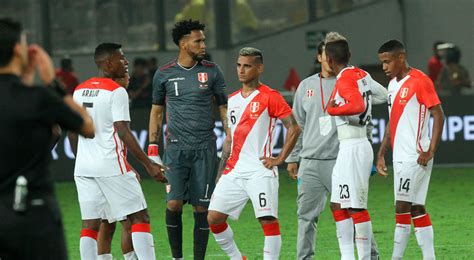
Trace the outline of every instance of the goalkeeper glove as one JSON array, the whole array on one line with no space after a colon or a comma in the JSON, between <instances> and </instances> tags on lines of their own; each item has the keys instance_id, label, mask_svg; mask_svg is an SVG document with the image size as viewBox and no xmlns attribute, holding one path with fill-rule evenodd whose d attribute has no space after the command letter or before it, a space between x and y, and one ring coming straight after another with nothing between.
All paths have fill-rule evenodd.
<instances>
[{"instance_id":1,"label":"goalkeeper glove","mask_svg":"<svg viewBox=\"0 0 474 260\"><path fill-rule=\"evenodd\" d=\"M150 144L148 147L148 157L154 162L160 165L160 166L164 166L164 165L160 156L159 157L159 152L158 145L156 144Z\"/></svg>"}]
</instances>

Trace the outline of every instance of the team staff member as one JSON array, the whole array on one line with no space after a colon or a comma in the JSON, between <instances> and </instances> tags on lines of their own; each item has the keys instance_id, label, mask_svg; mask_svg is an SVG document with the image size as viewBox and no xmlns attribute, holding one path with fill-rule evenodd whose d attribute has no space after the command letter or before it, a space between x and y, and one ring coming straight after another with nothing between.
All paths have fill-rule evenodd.
<instances>
[{"instance_id":1,"label":"team staff member","mask_svg":"<svg viewBox=\"0 0 474 260\"><path fill-rule=\"evenodd\" d=\"M331 193L331 178L339 147L339 142L335 125L334 118L329 116L327 112L327 106L336 82L335 74L330 68L325 58L322 54L325 46L323 40L318 46L317 60L321 65L321 72L311 76L301 82L295 94L293 106L293 112L296 119L303 131L292 152L286 161L288 164L287 168L291 178L298 179L298 195L297 199L298 211L297 259L312 259L316 256L314 251L317 224L320 213L324 210L327 193ZM386 103L387 96L386 89L380 85L375 85L372 91L374 95L373 104ZM372 246L371 259L378 259L378 252L375 240L372 240ZM298 161L301 166L298 170Z\"/></svg>"},{"instance_id":2,"label":"team staff member","mask_svg":"<svg viewBox=\"0 0 474 260\"><path fill-rule=\"evenodd\" d=\"M402 259L410 236L411 222L413 222L416 238L423 254L423 259L435 259L433 227L425 207L425 203L433 164L433 159L440 141L444 122L444 115L440 100L437 95L432 81L422 72L408 65L406 51L404 45L397 40L390 40L379 48L378 55L383 67L384 72L391 78L388 88L390 118L377 157L377 171L383 175L387 175L387 171L384 156L390 145L393 150L394 186L396 214L396 223L392 259ZM431 141L428 134L430 115L433 115L434 122Z\"/></svg>"},{"instance_id":3,"label":"team staff member","mask_svg":"<svg viewBox=\"0 0 474 260\"><path fill-rule=\"evenodd\" d=\"M92 121L85 110L76 104L54 80L54 70L51 59L43 49L36 45L27 46L26 36L19 23L6 19L0 19L0 102L1 106L0 121L0 162L1 168L0 176L0 259L67 259L67 255L60 211L55 198L52 176L48 169L51 153L51 141L53 137L53 125L58 124L62 127L90 138L94 137L94 129ZM32 87L36 69L43 84L50 87ZM51 90L56 90L57 94Z\"/></svg>"},{"instance_id":4,"label":"team staff member","mask_svg":"<svg viewBox=\"0 0 474 260\"><path fill-rule=\"evenodd\" d=\"M166 105L166 116L167 126L165 142L164 163L170 169L165 173L168 180L167 193L166 225L173 258L178 259L182 258L182 210L184 202L188 202L193 206L195 223L194 228L194 259L204 259L209 235L209 229L207 221L207 210L212 193L214 189L217 170L216 138L213 130L215 126L213 115L213 101L218 106L223 124L226 129L227 98L225 81L221 71L217 64L203 60L206 49L204 31L205 26L198 21L186 20L175 24L172 34L175 44L179 46L179 53L178 58L159 68L153 79L153 103L150 115L149 136L149 156L161 162L158 158L158 144L161 134L163 110Z\"/></svg>"}]
</instances>

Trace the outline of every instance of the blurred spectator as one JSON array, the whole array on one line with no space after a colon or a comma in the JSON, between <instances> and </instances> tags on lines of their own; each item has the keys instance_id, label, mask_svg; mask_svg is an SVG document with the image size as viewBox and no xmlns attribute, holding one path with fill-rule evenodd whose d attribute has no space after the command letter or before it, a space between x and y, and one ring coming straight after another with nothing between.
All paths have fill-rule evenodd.
<instances>
[{"instance_id":1,"label":"blurred spectator","mask_svg":"<svg viewBox=\"0 0 474 260\"><path fill-rule=\"evenodd\" d=\"M130 80L128 90L129 97L131 102L131 107L135 108L138 107L147 107L151 106L151 78L148 72L147 64L147 60L143 58L137 58L134 60L133 71Z\"/></svg>"},{"instance_id":2,"label":"blurred spectator","mask_svg":"<svg viewBox=\"0 0 474 260\"><path fill-rule=\"evenodd\" d=\"M158 68L158 61L156 57L152 57L148 59L148 73L150 78L153 79L155 73Z\"/></svg>"},{"instance_id":3,"label":"blurred spectator","mask_svg":"<svg viewBox=\"0 0 474 260\"><path fill-rule=\"evenodd\" d=\"M232 0L233 5L231 9L233 17L235 18L231 20L234 22L233 26L237 27L232 31L236 32L236 37L245 39L254 34L258 29L258 21L252 9L247 0Z\"/></svg>"},{"instance_id":4,"label":"blurred spectator","mask_svg":"<svg viewBox=\"0 0 474 260\"><path fill-rule=\"evenodd\" d=\"M446 89L450 91L452 95L456 96L460 95L463 88L471 88L471 81L468 72L465 67L460 64L461 55L461 51L457 46L453 46L453 47L446 49L446 63L441 73L440 78L441 85Z\"/></svg>"},{"instance_id":5,"label":"blurred spectator","mask_svg":"<svg viewBox=\"0 0 474 260\"><path fill-rule=\"evenodd\" d=\"M438 79L443 66L442 61L442 50L438 50L438 46L445 43L441 41L436 41L433 45L433 55L430 59L428 63L428 75L431 79L435 85L435 86L438 91L443 89L441 84L439 84Z\"/></svg>"},{"instance_id":6,"label":"blurred spectator","mask_svg":"<svg viewBox=\"0 0 474 260\"><path fill-rule=\"evenodd\" d=\"M175 18L175 22L179 22L179 21L191 19L194 20L198 20L203 23L206 24L212 24L212 19L213 17L212 10L206 0L190 0L188 4L185 5L180 13L176 14Z\"/></svg>"},{"instance_id":7,"label":"blurred spectator","mask_svg":"<svg viewBox=\"0 0 474 260\"><path fill-rule=\"evenodd\" d=\"M55 73L58 80L65 86L66 90L69 94L73 93L75 88L79 83L79 81L76 75L73 71L74 71L72 61L70 58L62 58L60 62L60 69L58 69Z\"/></svg>"}]
</instances>

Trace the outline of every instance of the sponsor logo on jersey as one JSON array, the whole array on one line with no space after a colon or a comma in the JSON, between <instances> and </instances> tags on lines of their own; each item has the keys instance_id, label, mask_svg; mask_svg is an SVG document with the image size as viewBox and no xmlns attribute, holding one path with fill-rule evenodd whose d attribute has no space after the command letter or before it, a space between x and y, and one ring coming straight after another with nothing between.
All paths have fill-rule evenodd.
<instances>
[{"instance_id":1,"label":"sponsor logo on jersey","mask_svg":"<svg viewBox=\"0 0 474 260\"><path fill-rule=\"evenodd\" d=\"M253 113L257 113L259 110L260 103L258 102L251 102L250 105L250 112Z\"/></svg>"},{"instance_id":2,"label":"sponsor logo on jersey","mask_svg":"<svg viewBox=\"0 0 474 260\"><path fill-rule=\"evenodd\" d=\"M306 92L306 96L309 98L311 98L314 94L314 90L312 89L308 89Z\"/></svg>"},{"instance_id":3,"label":"sponsor logo on jersey","mask_svg":"<svg viewBox=\"0 0 474 260\"><path fill-rule=\"evenodd\" d=\"M198 73L198 81L202 83L206 83L208 80L208 74L204 72L200 72L202 73Z\"/></svg>"}]
</instances>

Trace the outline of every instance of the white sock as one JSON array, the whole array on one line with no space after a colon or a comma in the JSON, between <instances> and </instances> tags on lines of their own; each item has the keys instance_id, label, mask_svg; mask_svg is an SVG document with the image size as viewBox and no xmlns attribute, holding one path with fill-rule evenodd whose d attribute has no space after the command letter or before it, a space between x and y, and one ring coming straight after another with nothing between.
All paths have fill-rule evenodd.
<instances>
[{"instance_id":1,"label":"white sock","mask_svg":"<svg viewBox=\"0 0 474 260\"><path fill-rule=\"evenodd\" d=\"M333 215L336 222L336 227L337 235L341 256L341 260L348 260L355 259L354 254L354 226L353 221L349 214L347 210L343 209L344 210L339 210L333 211Z\"/></svg>"},{"instance_id":2,"label":"white sock","mask_svg":"<svg viewBox=\"0 0 474 260\"><path fill-rule=\"evenodd\" d=\"M97 251L98 253L97 241L91 237L87 236L81 236L80 241L80 251L81 259L85 260L96 259L97 259Z\"/></svg>"},{"instance_id":3,"label":"white sock","mask_svg":"<svg viewBox=\"0 0 474 260\"><path fill-rule=\"evenodd\" d=\"M403 256L410 237L411 227L411 213L402 213L400 214L396 214L396 225L394 235L394 245L392 257L392 260L399 260L403 259Z\"/></svg>"},{"instance_id":4,"label":"white sock","mask_svg":"<svg viewBox=\"0 0 474 260\"><path fill-rule=\"evenodd\" d=\"M154 260L156 259L155 255L154 244L153 236L150 232L150 224L146 223L142 223L138 224L133 224L131 229L132 233L132 240L134 251L139 260Z\"/></svg>"},{"instance_id":5,"label":"white sock","mask_svg":"<svg viewBox=\"0 0 474 260\"><path fill-rule=\"evenodd\" d=\"M220 224L214 225L210 225L210 228L216 241L220 246L223 251L229 256L231 260L242 260L242 255L239 250L234 240L233 236L233 232L231 228L225 222Z\"/></svg>"},{"instance_id":6,"label":"white sock","mask_svg":"<svg viewBox=\"0 0 474 260\"><path fill-rule=\"evenodd\" d=\"M423 257L424 260L428 260L435 259L434 242L434 234L430 219L428 214L426 214L412 219L415 226L414 230L417 241L422 251Z\"/></svg>"},{"instance_id":7,"label":"white sock","mask_svg":"<svg viewBox=\"0 0 474 260\"><path fill-rule=\"evenodd\" d=\"M360 260L365 259L370 260L371 254L372 225L369 214L367 210L363 210L365 211L358 212L352 215L351 217L353 220L355 228L355 239L357 248L358 258Z\"/></svg>"},{"instance_id":8,"label":"white sock","mask_svg":"<svg viewBox=\"0 0 474 260\"><path fill-rule=\"evenodd\" d=\"M355 224L355 232L356 230L355 238L357 249L358 255L358 259L370 259L371 255L371 250L372 228L371 221Z\"/></svg>"},{"instance_id":9,"label":"white sock","mask_svg":"<svg viewBox=\"0 0 474 260\"><path fill-rule=\"evenodd\" d=\"M109 254L101 254L97 256L97 259L100 260L113 260L113 258L112 254L108 253Z\"/></svg>"},{"instance_id":10,"label":"white sock","mask_svg":"<svg viewBox=\"0 0 474 260\"><path fill-rule=\"evenodd\" d=\"M131 251L123 255L124 259L127 260L138 260L138 258L134 251Z\"/></svg>"},{"instance_id":11,"label":"white sock","mask_svg":"<svg viewBox=\"0 0 474 260\"><path fill-rule=\"evenodd\" d=\"M274 235L272 236L265 236L264 251L264 260L278 260L280 255L280 251L282 242L281 235Z\"/></svg>"}]
</instances>

